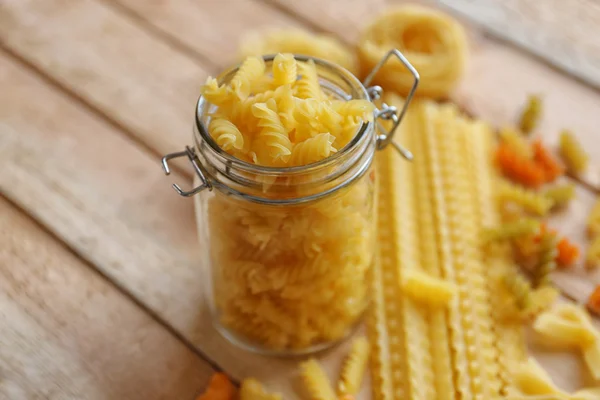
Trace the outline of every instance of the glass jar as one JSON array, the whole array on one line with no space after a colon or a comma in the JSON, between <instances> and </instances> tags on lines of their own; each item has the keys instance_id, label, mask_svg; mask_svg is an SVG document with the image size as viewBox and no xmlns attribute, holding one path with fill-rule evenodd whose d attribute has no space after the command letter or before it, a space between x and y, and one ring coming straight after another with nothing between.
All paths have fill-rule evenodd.
<instances>
[{"instance_id":1,"label":"glass jar","mask_svg":"<svg viewBox=\"0 0 600 400\"><path fill-rule=\"evenodd\" d=\"M163 167L168 175L168 160L186 155L196 171L198 186L188 192L174 185L180 196L197 195L195 201L202 265L210 271L206 294L216 328L229 340L248 349L269 354L302 354L324 349L351 333L367 307L369 296L369 272L376 253L375 210L375 174L373 162L375 152L389 143L418 83L418 75L397 50L393 50L381 61L380 66L392 55L398 56L415 75L415 84L401 113L385 104L376 110L373 121L365 121L348 144L334 155L315 163L297 167L275 168L255 165L236 158L222 150L210 136L207 127L215 108L201 96L197 104L193 147L163 157ZM323 91L333 98L371 100L381 95L381 88L367 86L377 67L364 84L343 68L312 57L295 56L298 61L314 60ZM227 83L237 71L235 67L218 76L219 84ZM394 126L388 133L377 123L380 118L394 120ZM394 144L405 157L410 157L409 152ZM268 68L274 56L264 56Z\"/></svg>"}]
</instances>

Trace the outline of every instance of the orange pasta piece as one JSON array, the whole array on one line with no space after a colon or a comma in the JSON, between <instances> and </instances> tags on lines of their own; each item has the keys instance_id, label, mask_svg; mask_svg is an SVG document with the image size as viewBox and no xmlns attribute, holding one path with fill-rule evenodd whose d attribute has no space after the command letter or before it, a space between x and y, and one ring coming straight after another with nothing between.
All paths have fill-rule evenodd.
<instances>
[{"instance_id":1,"label":"orange pasta piece","mask_svg":"<svg viewBox=\"0 0 600 400\"><path fill-rule=\"evenodd\" d=\"M236 394L236 389L226 374L222 373L216 373L212 376L207 388L204 393L200 394L195 400L233 400Z\"/></svg>"},{"instance_id":2,"label":"orange pasta piece","mask_svg":"<svg viewBox=\"0 0 600 400\"><path fill-rule=\"evenodd\" d=\"M564 268L572 266L577 260L579 256L579 247L575 244L571 242L568 238L563 237L558 241L557 246L557 255L555 260L560 267ZM540 229L540 234L535 237L535 242L539 242L542 236L547 232L553 235L557 235L556 230L548 228L546 224L542 223Z\"/></svg>"},{"instance_id":3,"label":"orange pasta piece","mask_svg":"<svg viewBox=\"0 0 600 400\"><path fill-rule=\"evenodd\" d=\"M539 166L544 170L545 174L546 182L551 182L560 176L564 174L565 170L563 166L556 157L554 157L548 149L542 144L541 140L538 139L533 142L534 160L538 166Z\"/></svg>"},{"instance_id":4,"label":"orange pasta piece","mask_svg":"<svg viewBox=\"0 0 600 400\"><path fill-rule=\"evenodd\" d=\"M600 315L600 285L598 285L594 290L588 299L587 306L589 310L598 315Z\"/></svg>"},{"instance_id":5,"label":"orange pasta piece","mask_svg":"<svg viewBox=\"0 0 600 400\"><path fill-rule=\"evenodd\" d=\"M559 266L564 267L569 267L573 265L577 260L579 256L579 249L577 245L576 245L566 238L563 237L558 243L557 246L558 253L556 259Z\"/></svg>"},{"instance_id":6,"label":"orange pasta piece","mask_svg":"<svg viewBox=\"0 0 600 400\"><path fill-rule=\"evenodd\" d=\"M511 147L504 143L501 143L496 150L496 160L504 175L528 187L536 188L546 181L545 172L543 168L538 165L535 161L523 157L515 152Z\"/></svg>"}]
</instances>

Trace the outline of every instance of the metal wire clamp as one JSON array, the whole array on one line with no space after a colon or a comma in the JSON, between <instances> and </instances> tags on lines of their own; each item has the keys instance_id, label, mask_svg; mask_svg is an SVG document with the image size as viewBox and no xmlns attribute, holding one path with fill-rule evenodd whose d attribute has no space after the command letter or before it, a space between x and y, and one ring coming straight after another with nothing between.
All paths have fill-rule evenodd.
<instances>
[{"instance_id":1,"label":"metal wire clamp","mask_svg":"<svg viewBox=\"0 0 600 400\"><path fill-rule=\"evenodd\" d=\"M206 189L212 190L212 186L204 176L194 149L186 146L184 151L167 154L162 159L162 163L163 169L166 175L170 175L170 170L168 161L172 159L187 156L202 184L188 191L184 191L177 183L172 185L179 195L186 197L190 197Z\"/></svg>"},{"instance_id":2,"label":"metal wire clamp","mask_svg":"<svg viewBox=\"0 0 600 400\"><path fill-rule=\"evenodd\" d=\"M420 81L420 77L417 71L400 51L396 49L392 49L385 55L371 71L362 83L373 100L380 98L383 91L380 86L370 86L373 79L390 57L395 56L409 71L413 75L414 81L410 91L403 105L402 110L398 113L396 107L383 104L380 110L376 110L375 117L377 128L380 133L377 138L378 149L382 149L391 144L402 156L408 160L412 160L413 156L411 152L393 141L394 134L404 117ZM392 120L394 124L388 132L377 119Z\"/></svg>"}]
</instances>

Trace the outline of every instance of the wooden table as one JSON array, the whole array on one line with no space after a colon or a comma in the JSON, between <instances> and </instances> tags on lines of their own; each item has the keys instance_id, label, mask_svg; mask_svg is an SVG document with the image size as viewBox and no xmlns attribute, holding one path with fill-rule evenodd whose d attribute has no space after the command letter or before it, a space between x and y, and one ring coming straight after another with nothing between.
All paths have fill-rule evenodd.
<instances>
[{"instance_id":1,"label":"wooden table","mask_svg":"<svg viewBox=\"0 0 600 400\"><path fill-rule=\"evenodd\" d=\"M212 330L202 303L202 272L197 263L192 202L175 195L159 167L159 157L190 143L194 103L203 80L233 62L237 40L250 30L286 26L328 32L352 44L365 20L388 6L394 0L222 0L0 0L0 378L0 399L191 399L204 388L210 374L220 367L237 379L252 375L291 395L297 360L270 359L242 352L228 344ZM477 115L498 123L512 120L528 92L544 93L547 113L541 130L548 142L555 143L560 127L572 127L596 160L600 160L598 122L600 74L599 5L593 0L530 2L525 0L469 2L442 0L473 25L473 48L469 74L455 96ZM579 184L577 203L553 222L583 242L582 224L595 197L594 190ZM561 385L570 389L581 384L580 366L574 359L558 366L554 355L539 355ZM579 273L557 278L563 288L581 302L599 280ZM320 356L332 372L337 369L346 344ZM477 22L519 44L520 49L477 28ZM190 181L191 172L179 167L173 180ZM536 58L521 49L534 49Z\"/></svg>"}]
</instances>

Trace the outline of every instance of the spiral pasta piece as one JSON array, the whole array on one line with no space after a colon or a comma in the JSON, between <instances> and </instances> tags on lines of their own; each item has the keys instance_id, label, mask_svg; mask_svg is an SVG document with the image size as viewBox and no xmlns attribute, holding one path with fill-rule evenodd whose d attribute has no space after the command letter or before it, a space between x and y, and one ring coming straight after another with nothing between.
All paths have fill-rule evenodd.
<instances>
[{"instance_id":1,"label":"spiral pasta piece","mask_svg":"<svg viewBox=\"0 0 600 400\"><path fill-rule=\"evenodd\" d=\"M542 142L538 139L533 142L534 155L534 159L537 164L544 170L545 174L545 178L546 182L551 182L564 174L564 167L560 163L550 152L547 148L543 146Z\"/></svg>"},{"instance_id":2,"label":"spiral pasta piece","mask_svg":"<svg viewBox=\"0 0 600 400\"><path fill-rule=\"evenodd\" d=\"M484 231L484 238L488 241L513 239L525 236L533 235L539 232L541 224L538 220L529 218L524 218L513 222L505 223L497 227L491 228Z\"/></svg>"},{"instance_id":3,"label":"spiral pasta piece","mask_svg":"<svg viewBox=\"0 0 600 400\"><path fill-rule=\"evenodd\" d=\"M600 267L600 236L593 238L587 250L586 257L586 268L591 269L595 269Z\"/></svg>"},{"instance_id":4,"label":"spiral pasta piece","mask_svg":"<svg viewBox=\"0 0 600 400\"><path fill-rule=\"evenodd\" d=\"M519 124L520 128L523 133L528 134L532 132L536 127L541 117L542 109L542 100L539 96L535 95L530 95L528 98L527 103L524 107L519 119Z\"/></svg>"},{"instance_id":5,"label":"spiral pasta piece","mask_svg":"<svg viewBox=\"0 0 600 400\"><path fill-rule=\"evenodd\" d=\"M317 135L302 142L295 144L291 154L290 165L294 166L310 164L321 160L328 157L337 151L332 145L335 140L335 137L328 133L323 133Z\"/></svg>"},{"instance_id":6,"label":"spiral pasta piece","mask_svg":"<svg viewBox=\"0 0 600 400\"><path fill-rule=\"evenodd\" d=\"M558 254L557 246L558 240L555 233L546 231L541 235L539 249L538 260L534 272L534 286L537 287L550 284L550 275L552 271L556 269L556 262L555 260Z\"/></svg>"},{"instance_id":7,"label":"spiral pasta piece","mask_svg":"<svg viewBox=\"0 0 600 400\"><path fill-rule=\"evenodd\" d=\"M525 277L517 273L506 273L503 277L503 282L506 288L511 294L514 299L516 305L519 310L523 310L527 308L531 303L531 299L532 289L530 284Z\"/></svg>"},{"instance_id":8,"label":"spiral pasta piece","mask_svg":"<svg viewBox=\"0 0 600 400\"><path fill-rule=\"evenodd\" d=\"M239 150L243 149L244 145L244 137L237 127L231 122L224 119L216 118L211 121L209 125L209 132L219 146L224 150L230 152L234 149Z\"/></svg>"},{"instance_id":9,"label":"spiral pasta piece","mask_svg":"<svg viewBox=\"0 0 600 400\"><path fill-rule=\"evenodd\" d=\"M265 68L265 64L262 57L248 57L243 62L229 84L232 90L237 96L238 98L243 100L249 96L252 90L252 83L260 79L264 76Z\"/></svg>"},{"instance_id":10,"label":"spiral pasta piece","mask_svg":"<svg viewBox=\"0 0 600 400\"><path fill-rule=\"evenodd\" d=\"M446 14L436 10L416 5L404 5L388 11L377 17L373 21L363 32L358 44L358 52L362 76L366 76L391 48L399 49L419 73L421 78L417 95L439 98L445 98L458 82L464 71L467 51L467 41L464 29L458 21ZM414 78L410 72L396 59L390 59L374 78L374 83L406 96L412 87Z\"/></svg>"},{"instance_id":11,"label":"spiral pasta piece","mask_svg":"<svg viewBox=\"0 0 600 400\"><path fill-rule=\"evenodd\" d=\"M231 95L230 91L228 87L224 85L219 86L217 80L214 78L208 77L206 83L202 87L200 91L203 96L211 103L218 106L222 107L226 107L230 105L231 101Z\"/></svg>"},{"instance_id":12,"label":"spiral pasta piece","mask_svg":"<svg viewBox=\"0 0 600 400\"><path fill-rule=\"evenodd\" d=\"M500 168L505 176L528 187L536 188L545 182L546 179L544 170L534 161L523 157L517 153L505 143L501 143L496 150L496 159Z\"/></svg>"},{"instance_id":13,"label":"spiral pasta piece","mask_svg":"<svg viewBox=\"0 0 600 400\"><path fill-rule=\"evenodd\" d=\"M582 174L587 168L589 160L589 157L581 145L570 131L564 130L560 136L559 147L560 155L570 171L575 174Z\"/></svg>"},{"instance_id":14,"label":"spiral pasta piece","mask_svg":"<svg viewBox=\"0 0 600 400\"><path fill-rule=\"evenodd\" d=\"M573 243L566 238L561 238L557 244L557 252L556 261L560 267L565 268L573 265L577 260L579 256L579 250L578 246Z\"/></svg>"},{"instance_id":15,"label":"spiral pasta piece","mask_svg":"<svg viewBox=\"0 0 600 400\"><path fill-rule=\"evenodd\" d=\"M543 196L552 201L554 209L555 208L565 207L575 196L575 185L570 183L567 184L557 185L550 187L543 191Z\"/></svg>"},{"instance_id":16,"label":"spiral pasta piece","mask_svg":"<svg viewBox=\"0 0 600 400\"><path fill-rule=\"evenodd\" d=\"M368 361L370 352L368 341L363 336L354 340L349 353L344 360L341 372L337 390L338 395L354 395L358 393L364 376Z\"/></svg>"},{"instance_id":17,"label":"spiral pasta piece","mask_svg":"<svg viewBox=\"0 0 600 400\"><path fill-rule=\"evenodd\" d=\"M594 238L595 237L600 236L600 199L595 202L595 203L587 219L587 233L590 238Z\"/></svg>"},{"instance_id":18,"label":"spiral pasta piece","mask_svg":"<svg viewBox=\"0 0 600 400\"><path fill-rule=\"evenodd\" d=\"M298 72L301 78L297 80L295 86L296 96L301 99L308 99L323 100L323 93L320 86L316 69L314 62L311 60L308 62L298 64Z\"/></svg>"},{"instance_id":19,"label":"spiral pasta piece","mask_svg":"<svg viewBox=\"0 0 600 400\"><path fill-rule=\"evenodd\" d=\"M297 67L295 59L293 55L288 53L284 54L281 53L276 55L272 65L273 81L273 86L289 85L293 84L296 80L297 76Z\"/></svg>"},{"instance_id":20,"label":"spiral pasta piece","mask_svg":"<svg viewBox=\"0 0 600 400\"><path fill-rule=\"evenodd\" d=\"M252 106L252 113L259 120L258 125L261 129L260 133L256 141L262 145L256 153L260 163L265 165L286 163L291 154L292 144L282 123L276 111L276 105L275 100L271 99L264 103L257 103Z\"/></svg>"},{"instance_id":21,"label":"spiral pasta piece","mask_svg":"<svg viewBox=\"0 0 600 400\"><path fill-rule=\"evenodd\" d=\"M499 135L501 140L508 146L517 154L521 157L528 159L533 158L533 151L532 147L528 141L522 136L522 134L515 129L510 127L502 127L499 131Z\"/></svg>"},{"instance_id":22,"label":"spiral pasta piece","mask_svg":"<svg viewBox=\"0 0 600 400\"><path fill-rule=\"evenodd\" d=\"M240 46L240 54L242 58L255 55L282 53L287 53L300 54L319 58L330 61L343 67L355 74L357 73L357 65L355 57L352 51L335 38L327 35L318 35L299 30L280 30L264 33L254 33L247 36Z\"/></svg>"},{"instance_id":23,"label":"spiral pasta piece","mask_svg":"<svg viewBox=\"0 0 600 400\"><path fill-rule=\"evenodd\" d=\"M337 396L332 388L327 375L317 360L313 359L310 359L300 364L300 375L305 386L310 396L310 400L337 400Z\"/></svg>"},{"instance_id":24,"label":"spiral pasta piece","mask_svg":"<svg viewBox=\"0 0 600 400\"><path fill-rule=\"evenodd\" d=\"M543 194L539 194L534 191L526 189L520 186L512 184L508 182L502 182L499 186L497 194L498 198L501 202L515 204L521 207L526 211L542 216L546 215L553 205L553 201Z\"/></svg>"}]
</instances>

